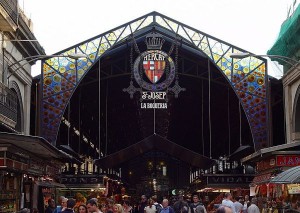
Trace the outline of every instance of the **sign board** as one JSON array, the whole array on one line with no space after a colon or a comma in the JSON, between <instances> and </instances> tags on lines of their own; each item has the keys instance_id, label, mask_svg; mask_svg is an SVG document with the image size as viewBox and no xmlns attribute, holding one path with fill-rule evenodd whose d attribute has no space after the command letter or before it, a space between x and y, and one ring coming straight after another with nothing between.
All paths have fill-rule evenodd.
<instances>
[{"instance_id":1,"label":"sign board","mask_svg":"<svg viewBox=\"0 0 300 213\"><path fill-rule=\"evenodd\" d=\"M103 177L105 176L95 175L61 175L59 182L66 185L71 184L69 185L74 185L79 184L77 185L84 184L103 184Z\"/></svg>"},{"instance_id":2,"label":"sign board","mask_svg":"<svg viewBox=\"0 0 300 213\"><path fill-rule=\"evenodd\" d=\"M216 185L220 186L237 185L249 185L252 181L254 177L255 176L233 176L227 175L229 176L221 175L216 175L212 176L207 176L207 185Z\"/></svg>"},{"instance_id":3,"label":"sign board","mask_svg":"<svg viewBox=\"0 0 300 213\"><path fill-rule=\"evenodd\" d=\"M281 166L290 167L299 166L300 164L300 155L277 155L276 158L276 162L277 166Z\"/></svg>"},{"instance_id":4,"label":"sign board","mask_svg":"<svg viewBox=\"0 0 300 213\"><path fill-rule=\"evenodd\" d=\"M291 194L300 194L300 185L298 184L289 184L287 185L288 189L288 193Z\"/></svg>"}]
</instances>

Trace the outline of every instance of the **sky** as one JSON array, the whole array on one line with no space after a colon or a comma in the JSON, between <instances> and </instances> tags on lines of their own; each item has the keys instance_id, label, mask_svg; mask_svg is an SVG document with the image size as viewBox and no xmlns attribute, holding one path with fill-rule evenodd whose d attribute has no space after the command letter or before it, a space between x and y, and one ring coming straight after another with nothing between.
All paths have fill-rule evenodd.
<instances>
[{"instance_id":1,"label":"sky","mask_svg":"<svg viewBox=\"0 0 300 213\"><path fill-rule=\"evenodd\" d=\"M292 0L125 0L47 0L19 0L20 7L33 22L33 31L36 37L45 50L46 54L53 54L109 30L114 28L153 11L156 11L185 24L229 43L256 54L265 54L272 46L276 40L282 23L287 18L289 6L292 4ZM269 63L269 74L278 77L282 76L281 72L274 63ZM40 66L38 62L33 68L33 76L40 74Z\"/></svg>"}]
</instances>

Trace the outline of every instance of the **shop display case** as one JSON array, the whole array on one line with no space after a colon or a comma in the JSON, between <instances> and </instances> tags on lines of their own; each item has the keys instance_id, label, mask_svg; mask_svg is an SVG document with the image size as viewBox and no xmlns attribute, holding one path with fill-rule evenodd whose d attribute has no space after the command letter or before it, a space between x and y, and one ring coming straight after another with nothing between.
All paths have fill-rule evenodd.
<instances>
[{"instance_id":1,"label":"shop display case","mask_svg":"<svg viewBox=\"0 0 300 213\"><path fill-rule=\"evenodd\" d=\"M16 195L14 191L0 191L0 213L8 213L15 212L17 211L16 206L17 206L17 202Z\"/></svg>"}]
</instances>

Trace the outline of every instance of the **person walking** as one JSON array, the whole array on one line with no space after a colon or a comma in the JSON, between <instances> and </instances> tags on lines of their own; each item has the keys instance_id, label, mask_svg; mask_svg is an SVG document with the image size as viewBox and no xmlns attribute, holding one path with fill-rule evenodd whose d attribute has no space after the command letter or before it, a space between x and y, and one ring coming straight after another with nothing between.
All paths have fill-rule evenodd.
<instances>
[{"instance_id":1,"label":"person walking","mask_svg":"<svg viewBox=\"0 0 300 213\"><path fill-rule=\"evenodd\" d=\"M86 205L82 204L78 206L78 213L88 213L88 211Z\"/></svg>"},{"instance_id":2,"label":"person walking","mask_svg":"<svg viewBox=\"0 0 300 213\"><path fill-rule=\"evenodd\" d=\"M235 208L232 201L231 202L232 196L230 192L226 192L228 193L225 193L224 198L222 201L222 205L227 207L231 208L232 212L235 213Z\"/></svg>"},{"instance_id":3,"label":"person walking","mask_svg":"<svg viewBox=\"0 0 300 213\"><path fill-rule=\"evenodd\" d=\"M93 213L103 213L99 210L98 206L97 201L95 198L91 198L91 199L87 201L87 205L86 206L88 210L88 212Z\"/></svg>"},{"instance_id":4,"label":"person walking","mask_svg":"<svg viewBox=\"0 0 300 213\"><path fill-rule=\"evenodd\" d=\"M55 208L55 203L54 199L50 198L48 200L48 206L45 210L45 213L53 213L55 211L56 207Z\"/></svg>"},{"instance_id":5,"label":"person walking","mask_svg":"<svg viewBox=\"0 0 300 213\"><path fill-rule=\"evenodd\" d=\"M76 201L75 200L71 198L72 199L68 199L66 208L60 213L74 213L74 208L76 204Z\"/></svg>"},{"instance_id":6,"label":"person walking","mask_svg":"<svg viewBox=\"0 0 300 213\"><path fill-rule=\"evenodd\" d=\"M247 212L250 213L260 213L260 211L257 205L257 197L256 199L255 197L251 199L251 205L248 207Z\"/></svg>"},{"instance_id":7,"label":"person walking","mask_svg":"<svg viewBox=\"0 0 300 213\"><path fill-rule=\"evenodd\" d=\"M194 194L192 200L193 198L193 203L190 204L190 211L191 213L195 213L197 206L201 205L202 207L203 205L201 201L199 198L200 197L196 194Z\"/></svg>"},{"instance_id":8,"label":"person walking","mask_svg":"<svg viewBox=\"0 0 300 213\"><path fill-rule=\"evenodd\" d=\"M160 213L175 213L172 207L169 206L169 202L168 199L163 199L162 204L163 208L161 209Z\"/></svg>"}]
</instances>

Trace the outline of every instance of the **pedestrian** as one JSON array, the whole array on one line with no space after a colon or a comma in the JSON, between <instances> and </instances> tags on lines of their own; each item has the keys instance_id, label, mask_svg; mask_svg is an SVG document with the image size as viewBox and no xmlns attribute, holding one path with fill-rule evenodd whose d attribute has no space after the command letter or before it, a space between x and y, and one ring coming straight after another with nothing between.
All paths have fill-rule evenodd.
<instances>
[{"instance_id":1,"label":"pedestrian","mask_svg":"<svg viewBox=\"0 0 300 213\"><path fill-rule=\"evenodd\" d=\"M148 201L148 203L146 207L144 208L144 212L147 213L156 213L156 208L154 204L154 201L150 198Z\"/></svg>"},{"instance_id":2,"label":"pedestrian","mask_svg":"<svg viewBox=\"0 0 300 213\"><path fill-rule=\"evenodd\" d=\"M147 205L148 201L146 195L142 195L141 198L141 200L138 206L138 213L144 213L144 210Z\"/></svg>"},{"instance_id":3,"label":"pedestrian","mask_svg":"<svg viewBox=\"0 0 300 213\"><path fill-rule=\"evenodd\" d=\"M224 196L224 200L223 198L222 203L223 206L227 206L227 207L231 208L232 212L235 213L235 208L232 201L231 202L232 196L230 192L226 192Z\"/></svg>"},{"instance_id":4,"label":"pedestrian","mask_svg":"<svg viewBox=\"0 0 300 213\"><path fill-rule=\"evenodd\" d=\"M243 208L243 204L241 203L241 199L240 201L238 197L234 199L233 203L235 210L236 213L240 213L241 212Z\"/></svg>"},{"instance_id":5,"label":"pedestrian","mask_svg":"<svg viewBox=\"0 0 300 213\"><path fill-rule=\"evenodd\" d=\"M122 205L120 204L114 204L113 207L113 213L122 213Z\"/></svg>"},{"instance_id":6,"label":"pedestrian","mask_svg":"<svg viewBox=\"0 0 300 213\"><path fill-rule=\"evenodd\" d=\"M132 213L132 211L133 211L131 206L130 205L129 201L128 200L124 200L123 203L123 211L121 212L126 213Z\"/></svg>"},{"instance_id":7,"label":"pedestrian","mask_svg":"<svg viewBox=\"0 0 300 213\"><path fill-rule=\"evenodd\" d=\"M76 201L75 200L71 198L72 199L68 199L67 202L66 208L60 213L74 213L74 208L76 204Z\"/></svg>"},{"instance_id":8,"label":"pedestrian","mask_svg":"<svg viewBox=\"0 0 300 213\"><path fill-rule=\"evenodd\" d=\"M55 208L55 203L54 199L50 198L48 200L48 206L45 210L45 213L53 213L55 211L56 207Z\"/></svg>"},{"instance_id":9,"label":"pedestrian","mask_svg":"<svg viewBox=\"0 0 300 213\"><path fill-rule=\"evenodd\" d=\"M226 206L222 206L218 207L218 209L216 211L216 213L233 213L231 208L230 208Z\"/></svg>"},{"instance_id":10,"label":"pedestrian","mask_svg":"<svg viewBox=\"0 0 300 213\"><path fill-rule=\"evenodd\" d=\"M88 211L86 205L82 204L78 206L78 213L88 213Z\"/></svg>"},{"instance_id":11,"label":"pedestrian","mask_svg":"<svg viewBox=\"0 0 300 213\"><path fill-rule=\"evenodd\" d=\"M198 205L195 210L195 213L207 213L207 212L204 206L200 205Z\"/></svg>"},{"instance_id":12,"label":"pedestrian","mask_svg":"<svg viewBox=\"0 0 300 213\"><path fill-rule=\"evenodd\" d=\"M163 199L162 204L163 208L161 209L160 213L175 213L172 207L169 206L169 202L168 199Z\"/></svg>"},{"instance_id":13,"label":"pedestrian","mask_svg":"<svg viewBox=\"0 0 300 213\"><path fill-rule=\"evenodd\" d=\"M203 205L201 200L200 200L198 195L196 194L194 194L193 197L193 203L190 204L190 211L191 213L195 213L196 207L200 205L204 206Z\"/></svg>"},{"instance_id":14,"label":"pedestrian","mask_svg":"<svg viewBox=\"0 0 300 213\"><path fill-rule=\"evenodd\" d=\"M178 200L174 203L173 208L175 212L176 213L188 213L189 211L189 207L188 203L184 201L184 199L183 195L179 195L178 198Z\"/></svg>"},{"instance_id":15,"label":"pedestrian","mask_svg":"<svg viewBox=\"0 0 300 213\"><path fill-rule=\"evenodd\" d=\"M260 211L257 205L257 198L253 197L251 200L251 205L248 207L247 212L250 213L260 213Z\"/></svg>"},{"instance_id":16,"label":"pedestrian","mask_svg":"<svg viewBox=\"0 0 300 213\"><path fill-rule=\"evenodd\" d=\"M58 203L61 204L57 206L54 212L55 213L61 213L65 208L66 210L67 205L67 201L68 199L63 196L60 196L58 199Z\"/></svg>"},{"instance_id":17,"label":"pedestrian","mask_svg":"<svg viewBox=\"0 0 300 213\"><path fill-rule=\"evenodd\" d=\"M87 203L86 207L87 207L88 212L92 213L96 212L94 213L102 213L99 209L98 207L97 200L96 200L93 198L87 201Z\"/></svg>"}]
</instances>

